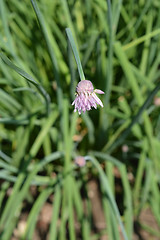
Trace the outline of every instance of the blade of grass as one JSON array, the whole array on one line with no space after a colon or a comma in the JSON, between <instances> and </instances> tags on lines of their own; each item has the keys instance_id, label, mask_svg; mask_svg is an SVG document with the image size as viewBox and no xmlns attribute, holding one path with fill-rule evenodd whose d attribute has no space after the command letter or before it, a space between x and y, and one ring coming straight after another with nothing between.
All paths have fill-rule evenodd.
<instances>
[{"instance_id":1,"label":"blade of grass","mask_svg":"<svg viewBox=\"0 0 160 240\"><path fill-rule=\"evenodd\" d=\"M143 50L142 57L140 65L141 72L144 74L146 73L148 58L149 60L149 48L151 41L151 39L149 39L145 41L144 44L144 48ZM151 11L150 14L148 17L147 25L146 30L146 35L151 32L152 28L153 20L153 16Z\"/></svg>"},{"instance_id":2,"label":"blade of grass","mask_svg":"<svg viewBox=\"0 0 160 240\"><path fill-rule=\"evenodd\" d=\"M63 108L63 129L64 143L65 155L64 172L66 172L70 169L71 163L71 157L72 143L72 139L69 133L69 115L68 100L66 99L64 99ZM71 240L75 240L76 238L74 225L73 200L73 195L72 184L73 180L71 175L68 175L66 179L66 181L64 185L64 193L65 193L67 197L66 201L68 210L68 217L69 235Z\"/></svg>"},{"instance_id":3,"label":"blade of grass","mask_svg":"<svg viewBox=\"0 0 160 240\"><path fill-rule=\"evenodd\" d=\"M84 240L88 240L90 237L90 230L88 222L88 220L85 215L84 212L82 199L80 193L80 189L79 185L81 184L77 184L77 181L73 181L73 199L77 215L79 221L81 225L81 229L82 237Z\"/></svg>"},{"instance_id":4,"label":"blade of grass","mask_svg":"<svg viewBox=\"0 0 160 240\"><path fill-rule=\"evenodd\" d=\"M59 186L57 186L55 190L54 199L52 206L52 217L50 226L49 235L49 240L56 240L57 238L57 234L58 230L57 227L58 223L59 215L61 204L61 198L62 198L61 194L61 190Z\"/></svg>"},{"instance_id":5,"label":"blade of grass","mask_svg":"<svg viewBox=\"0 0 160 240\"><path fill-rule=\"evenodd\" d=\"M40 93L41 93L45 100L46 101L47 113L49 113L50 109L49 111L50 103L50 98L49 96L41 85L32 78L31 76L21 69L13 64L2 52L0 52L0 56L5 63L11 68L14 70L20 75L30 82L35 86L36 86L36 87Z\"/></svg>"},{"instance_id":6,"label":"blade of grass","mask_svg":"<svg viewBox=\"0 0 160 240\"><path fill-rule=\"evenodd\" d=\"M154 37L160 34L160 29L157 29L153 31L135 40L134 40L131 42L123 46L123 50L125 50L125 51L138 45L149 39Z\"/></svg>"},{"instance_id":7,"label":"blade of grass","mask_svg":"<svg viewBox=\"0 0 160 240\"><path fill-rule=\"evenodd\" d=\"M152 212L153 212L158 224L159 226L160 224L160 214L159 216L160 208L160 202L159 187L158 183L157 178L155 175L152 179L151 194L152 195L151 200L151 206Z\"/></svg>"},{"instance_id":8,"label":"blade of grass","mask_svg":"<svg viewBox=\"0 0 160 240\"><path fill-rule=\"evenodd\" d=\"M139 109L138 113L133 117L132 121L129 126L121 135L111 146L109 150L109 152L111 151L121 144L128 135L134 124L137 123L142 114L149 105L151 102L153 98L159 90L160 88L160 82L148 95L148 96L141 107ZM140 91L133 76L125 70L130 68L128 64L125 59L123 63L123 59L126 57L122 54L123 55L122 60L123 64L123 68L134 92L136 98L139 106L140 105L141 105L143 100L141 94L140 96ZM153 130L148 130L150 129L150 125L149 120L147 115L145 113L144 118L146 132L152 145L151 131ZM122 52L118 52L119 46L118 42L116 45L116 53L119 57ZM157 167L157 161L155 157L155 164ZM153 149L154 151L154 146ZM153 153L155 156L154 152ZM149 125L149 129L148 128ZM121 57L120 58L121 60Z\"/></svg>"},{"instance_id":9,"label":"blade of grass","mask_svg":"<svg viewBox=\"0 0 160 240\"><path fill-rule=\"evenodd\" d=\"M113 48L114 40L113 23L112 10L111 1L110 0L106 0L108 8L107 11L108 24L109 30L109 37L108 54L108 64L107 69L108 69L107 73L107 77L105 91L105 100L107 106L110 100L111 89L113 77Z\"/></svg>"},{"instance_id":10,"label":"blade of grass","mask_svg":"<svg viewBox=\"0 0 160 240\"><path fill-rule=\"evenodd\" d=\"M5 182L1 184L0 189L0 215L2 215L3 202L5 198L7 191L10 185L10 183L9 182Z\"/></svg>"},{"instance_id":11,"label":"blade of grass","mask_svg":"<svg viewBox=\"0 0 160 240\"><path fill-rule=\"evenodd\" d=\"M147 224L140 223L140 227L147 232L153 236L158 237L159 239L160 235L160 232L156 230L150 226L146 225Z\"/></svg>"},{"instance_id":12,"label":"blade of grass","mask_svg":"<svg viewBox=\"0 0 160 240\"><path fill-rule=\"evenodd\" d=\"M151 181L153 180L151 180L153 176L153 171L152 164L151 160L148 159L146 162L145 169L146 167L146 176L144 184L143 191L141 196L142 196L140 200L140 202L138 210L136 213L136 216L139 217L142 209L143 208L145 204L148 199L149 194L151 187Z\"/></svg>"},{"instance_id":13,"label":"blade of grass","mask_svg":"<svg viewBox=\"0 0 160 240\"><path fill-rule=\"evenodd\" d=\"M113 212L117 218L119 224L121 228L122 233L125 240L128 240L128 238L122 222L121 219L119 211L115 201L112 194L108 180L100 165L96 159L90 156L86 156L85 159L91 161L93 164L97 169L99 173L99 175L101 182L103 185L106 191L106 194L111 206Z\"/></svg>"},{"instance_id":14,"label":"blade of grass","mask_svg":"<svg viewBox=\"0 0 160 240\"><path fill-rule=\"evenodd\" d=\"M147 140L144 138L143 146L142 151L140 156L139 161L137 172L135 180L135 184L133 192L134 192L133 197L135 209L136 212L137 210L138 204L140 200L141 199L139 199L142 186L143 175L145 170L146 153L147 151Z\"/></svg>"},{"instance_id":15,"label":"blade of grass","mask_svg":"<svg viewBox=\"0 0 160 240\"><path fill-rule=\"evenodd\" d=\"M95 156L97 158L103 159L103 160L111 162L113 164L119 168L124 164L117 159L106 153L95 151L89 151L89 154Z\"/></svg>"},{"instance_id":16,"label":"blade of grass","mask_svg":"<svg viewBox=\"0 0 160 240\"><path fill-rule=\"evenodd\" d=\"M12 161L12 158L11 158L3 152L0 150L0 157L4 160L9 163Z\"/></svg>"},{"instance_id":17,"label":"blade of grass","mask_svg":"<svg viewBox=\"0 0 160 240\"><path fill-rule=\"evenodd\" d=\"M63 14L65 14L66 20L66 26L68 26L71 30L73 34L73 36L77 45L78 45L76 37L76 32L75 34L74 26L71 14L71 12L68 5L68 1L64 0L61 0L61 2L63 9Z\"/></svg>"},{"instance_id":18,"label":"blade of grass","mask_svg":"<svg viewBox=\"0 0 160 240\"><path fill-rule=\"evenodd\" d=\"M89 142L92 143L95 141L94 133L95 131L94 125L88 114L89 113L84 113L86 114L82 114L82 117L85 122L88 129L88 132Z\"/></svg>"},{"instance_id":19,"label":"blade of grass","mask_svg":"<svg viewBox=\"0 0 160 240\"><path fill-rule=\"evenodd\" d=\"M0 88L0 93L1 99L0 97L1 104L4 104L10 111L10 108L16 110L14 111L18 110L17 111L21 109L21 106L17 100L6 92L1 89Z\"/></svg>"},{"instance_id":20,"label":"blade of grass","mask_svg":"<svg viewBox=\"0 0 160 240\"><path fill-rule=\"evenodd\" d=\"M52 49L49 38L44 18L37 4L36 0L31 0L31 3L35 12L36 15L42 31L44 38L45 39L49 54L52 62L53 72L56 80L57 86L57 95L58 105L60 109L61 112L62 108L62 95L63 95L61 86L60 82L58 66L57 60L55 55Z\"/></svg>"},{"instance_id":21,"label":"blade of grass","mask_svg":"<svg viewBox=\"0 0 160 240\"><path fill-rule=\"evenodd\" d=\"M13 166L10 165L4 162L0 159L0 168L2 168L8 170L8 171L13 173L17 173L18 169Z\"/></svg>"},{"instance_id":22,"label":"blade of grass","mask_svg":"<svg viewBox=\"0 0 160 240\"><path fill-rule=\"evenodd\" d=\"M113 2L113 18L112 16L113 20L113 29L115 35L118 27L119 21L121 10L123 0L117 0Z\"/></svg>"},{"instance_id":23,"label":"blade of grass","mask_svg":"<svg viewBox=\"0 0 160 240\"><path fill-rule=\"evenodd\" d=\"M85 67L89 59L92 52L94 52L95 46L98 36L98 32L96 31L94 31L91 36L89 40L88 41L88 46L85 53L83 58L82 63L83 68Z\"/></svg>"},{"instance_id":24,"label":"blade of grass","mask_svg":"<svg viewBox=\"0 0 160 240\"><path fill-rule=\"evenodd\" d=\"M61 153L60 152L56 152L45 158L38 164L32 170L29 174L27 172L23 171L20 172L17 178L17 180L13 188L12 194L8 200L0 221L0 225L2 228L2 230L4 226L4 234L6 233L5 229L7 229L13 219L13 215L14 217L16 212L21 206L22 208L22 202L25 197L27 193L32 180L36 175L39 170L46 164L51 161L53 161L57 159L61 156Z\"/></svg>"},{"instance_id":25,"label":"blade of grass","mask_svg":"<svg viewBox=\"0 0 160 240\"><path fill-rule=\"evenodd\" d=\"M47 187L49 188L44 189L38 197L33 206L30 212L27 220L27 224L25 233L23 237L23 239L33 239L33 234L36 227L36 221L37 223L39 213L42 207L47 199L50 195L52 193L53 189L52 187Z\"/></svg>"},{"instance_id":26,"label":"blade of grass","mask_svg":"<svg viewBox=\"0 0 160 240\"><path fill-rule=\"evenodd\" d=\"M133 233L133 212L132 195L131 188L129 182L125 165L124 165L119 168L121 175L122 182L124 191L124 197L125 211L124 215L126 230L128 237L128 239L132 239Z\"/></svg>"},{"instance_id":27,"label":"blade of grass","mask_svg":"<svg viewBox=\"0 0 160 240\"><path fill-rule=\"evenodd\" d=\"M39 149L43 142L45 137L48 133L50 129L55 122L58 116L58 112L57 111L53 111L50 115L44 122L41 130L39 134L35 140L33 145L32 146L30 150L30 154L33 158L36 155Z\"/></svg>"},{"instance_id":28,"label":"blade of grass","mask_svg":"<svg viewBox=\"0 0 160 240\"><path fill-rule=\"evenodd\" d=\"M111 207L110 209L110 203L108 199L106 202L106 196L104 187L102 185L103 197L103 201L105 213L107 226L107 231L109 239L120 239L119 233L118 230L118 224L116 220L116 217L112 211ZM105 171L108 177L108 181L111 187L112 194L114 195L115 191L114 186L114 180L113 167L114 167L113 163L112 163L108 161L106 165L105 163Z\"/></svg>"},{"instance_id":29,"label":"blade of grass","mask_svg":"<svg viewBox=\"0 0 160 240\"><path fill-rule=\"evenodd\" d=\"M8 48L14 57L16 57L15 51L15 47L13 42L12 40L12 36L10 32L10 30L8 24L8 20L6 8L5 4L6 4L4 0L1 0L0 3L0 10L2 22L5 34L7 41L5 44L9 47Z\"/></svg>"}]
</instances>

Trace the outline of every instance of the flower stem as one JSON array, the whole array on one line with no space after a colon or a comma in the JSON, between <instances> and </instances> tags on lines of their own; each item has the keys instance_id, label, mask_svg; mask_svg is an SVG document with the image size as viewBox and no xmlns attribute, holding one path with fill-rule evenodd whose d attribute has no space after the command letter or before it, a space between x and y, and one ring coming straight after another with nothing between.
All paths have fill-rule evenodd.
<instances>
[{"instance_id":1,"label":"flower stem","mask_svg":"<svg viewBox=\"0 0 160 240\"><path fill-rule=\"evenodd\" d=\"M85 80L85 78L81 63L80 58L78 52L78 50L76 46L75 42L73 38L72 32L71 32L70 28L66 28L66 33L72 49L77 65L79 74L81 81L84 80Z\"/></svg>"}]
</instances>

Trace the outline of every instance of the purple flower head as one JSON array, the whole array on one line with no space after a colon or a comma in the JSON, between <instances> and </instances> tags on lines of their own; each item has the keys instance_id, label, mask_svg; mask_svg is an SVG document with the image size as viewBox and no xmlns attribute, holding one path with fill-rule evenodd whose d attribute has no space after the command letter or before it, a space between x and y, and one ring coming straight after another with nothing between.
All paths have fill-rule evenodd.
<instances>
[{"instance_id":1,"label":"purple flower head","mask_svg":"<svg viewBox=\"0 0 160 240\"><path fill-rule=\"evenodd\" d=\"M80 167L81 167L85 166L86 162L85 158L82 156L77 156L75 159L75 164Z\"/></svg>"},{"instance_id":2,"label":"purple flower head","mask_svg":"<svg viewBox=\"0 0 160 240\"><path fill-rule=\"evenodd\" d=\"M97 105L99 105L102 107L103 107L103 103L101 101L97 96L96 93L100 94L104 94L104 92L98 89L93 90L95 89L94 88L91 82L92 81L87 80L83 80L79 82L76 88L76 97L72 105L75 105L75 109L74 111L75 113L78 109L78 113L81 114L81 112L85 112L87 110L91 110L92 107L97 108Z\"/></svg>"}]
</instances>

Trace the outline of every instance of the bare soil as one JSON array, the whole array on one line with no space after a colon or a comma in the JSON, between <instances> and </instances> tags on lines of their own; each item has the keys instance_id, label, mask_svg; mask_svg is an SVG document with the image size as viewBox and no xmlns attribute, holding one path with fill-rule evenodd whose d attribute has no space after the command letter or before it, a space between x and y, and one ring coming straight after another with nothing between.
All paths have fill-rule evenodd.
<instances>
[{"instance_id":1,"label":"bare soil","mask_svg":"<svg viewBox=\"0 0 160 240\"><path fill-rule=\"evenodd\" d=\"M98 184L95 180L91 180L89 183L89 190L88 194L91 202L92 207L93 221L93 233L97 233L102 232L102 233L99 240L109 240L106 234L106 230L107 226L106 227L104 212L102 206L101 197L99 192L99 188ZM131 240L159 240L159 237L157 237L147 231L141 227L143 225L148 226L158 232L160 232L160 226L158 226L156 221L150 209L148 208L147 208L141 212L140 217L138 222L134 221L134 232L133 239ZM49 225L50 225L52 214L52 205L49 200L49 202L46 202L41 210L37 223L36 229L34 235L33 240L47 240L48 238ZM26 227L26 224L29 212L24 211L21 216L18 224L16 230L15 228L13 236L10 240L19 240L25 231ZM75 228L77 232L77 235L79 235L80 228L80 224L76 221L76 216L75 219ZM77 237L77 240L82 239L78 237ZM60 219L59 221L59 226L60 224ZM36 189L33 190L36 191Z\"/></svg>"}]
</instances>

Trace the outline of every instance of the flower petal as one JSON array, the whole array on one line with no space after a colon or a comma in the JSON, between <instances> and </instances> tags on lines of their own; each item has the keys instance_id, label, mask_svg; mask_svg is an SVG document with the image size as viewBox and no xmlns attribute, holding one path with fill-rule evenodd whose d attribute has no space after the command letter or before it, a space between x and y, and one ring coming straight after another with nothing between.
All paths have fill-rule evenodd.
<instances>
[{"instance_id":1,"label":"flower petal","mask_svg":"<svg viewBox=\"0 0 160 240\"><path fill-rule=\"evenodd\" d=\"M80 115L83 111L84 113L88 110L91 110L92 107L97 108L97 105L101 105L99 106L103 107L103 103L101 101L97 96L96 93L100 94L104 94L104 92L98 89L95 89L94 91L92 83L88 80L82 80L84 81L80 81L76 88L77 90L76 97L72 104L75 107L74 112L78 111L78 112Z\"/></svg>"},{"instance_id":2,"label":"flower petal","mask_svg":"<svg viewBox=\"0 0 160 240\"><path fill-rule=\"evenodd\" d=\"M94 92L100 94L104 94L104 92L102 90L96 89L95 88Z\"/></svg>"},{"instance_id":3,"label":"flower petal","mask_svg":"<svg viewBox=\"0 0 160 240\"><path fill-rule=\"evenodd\" d=\"M92 95L96 102L98 104L102 107L103 107L103 103L102 102L93 91Z\"/></svg>"}]
</instances>

